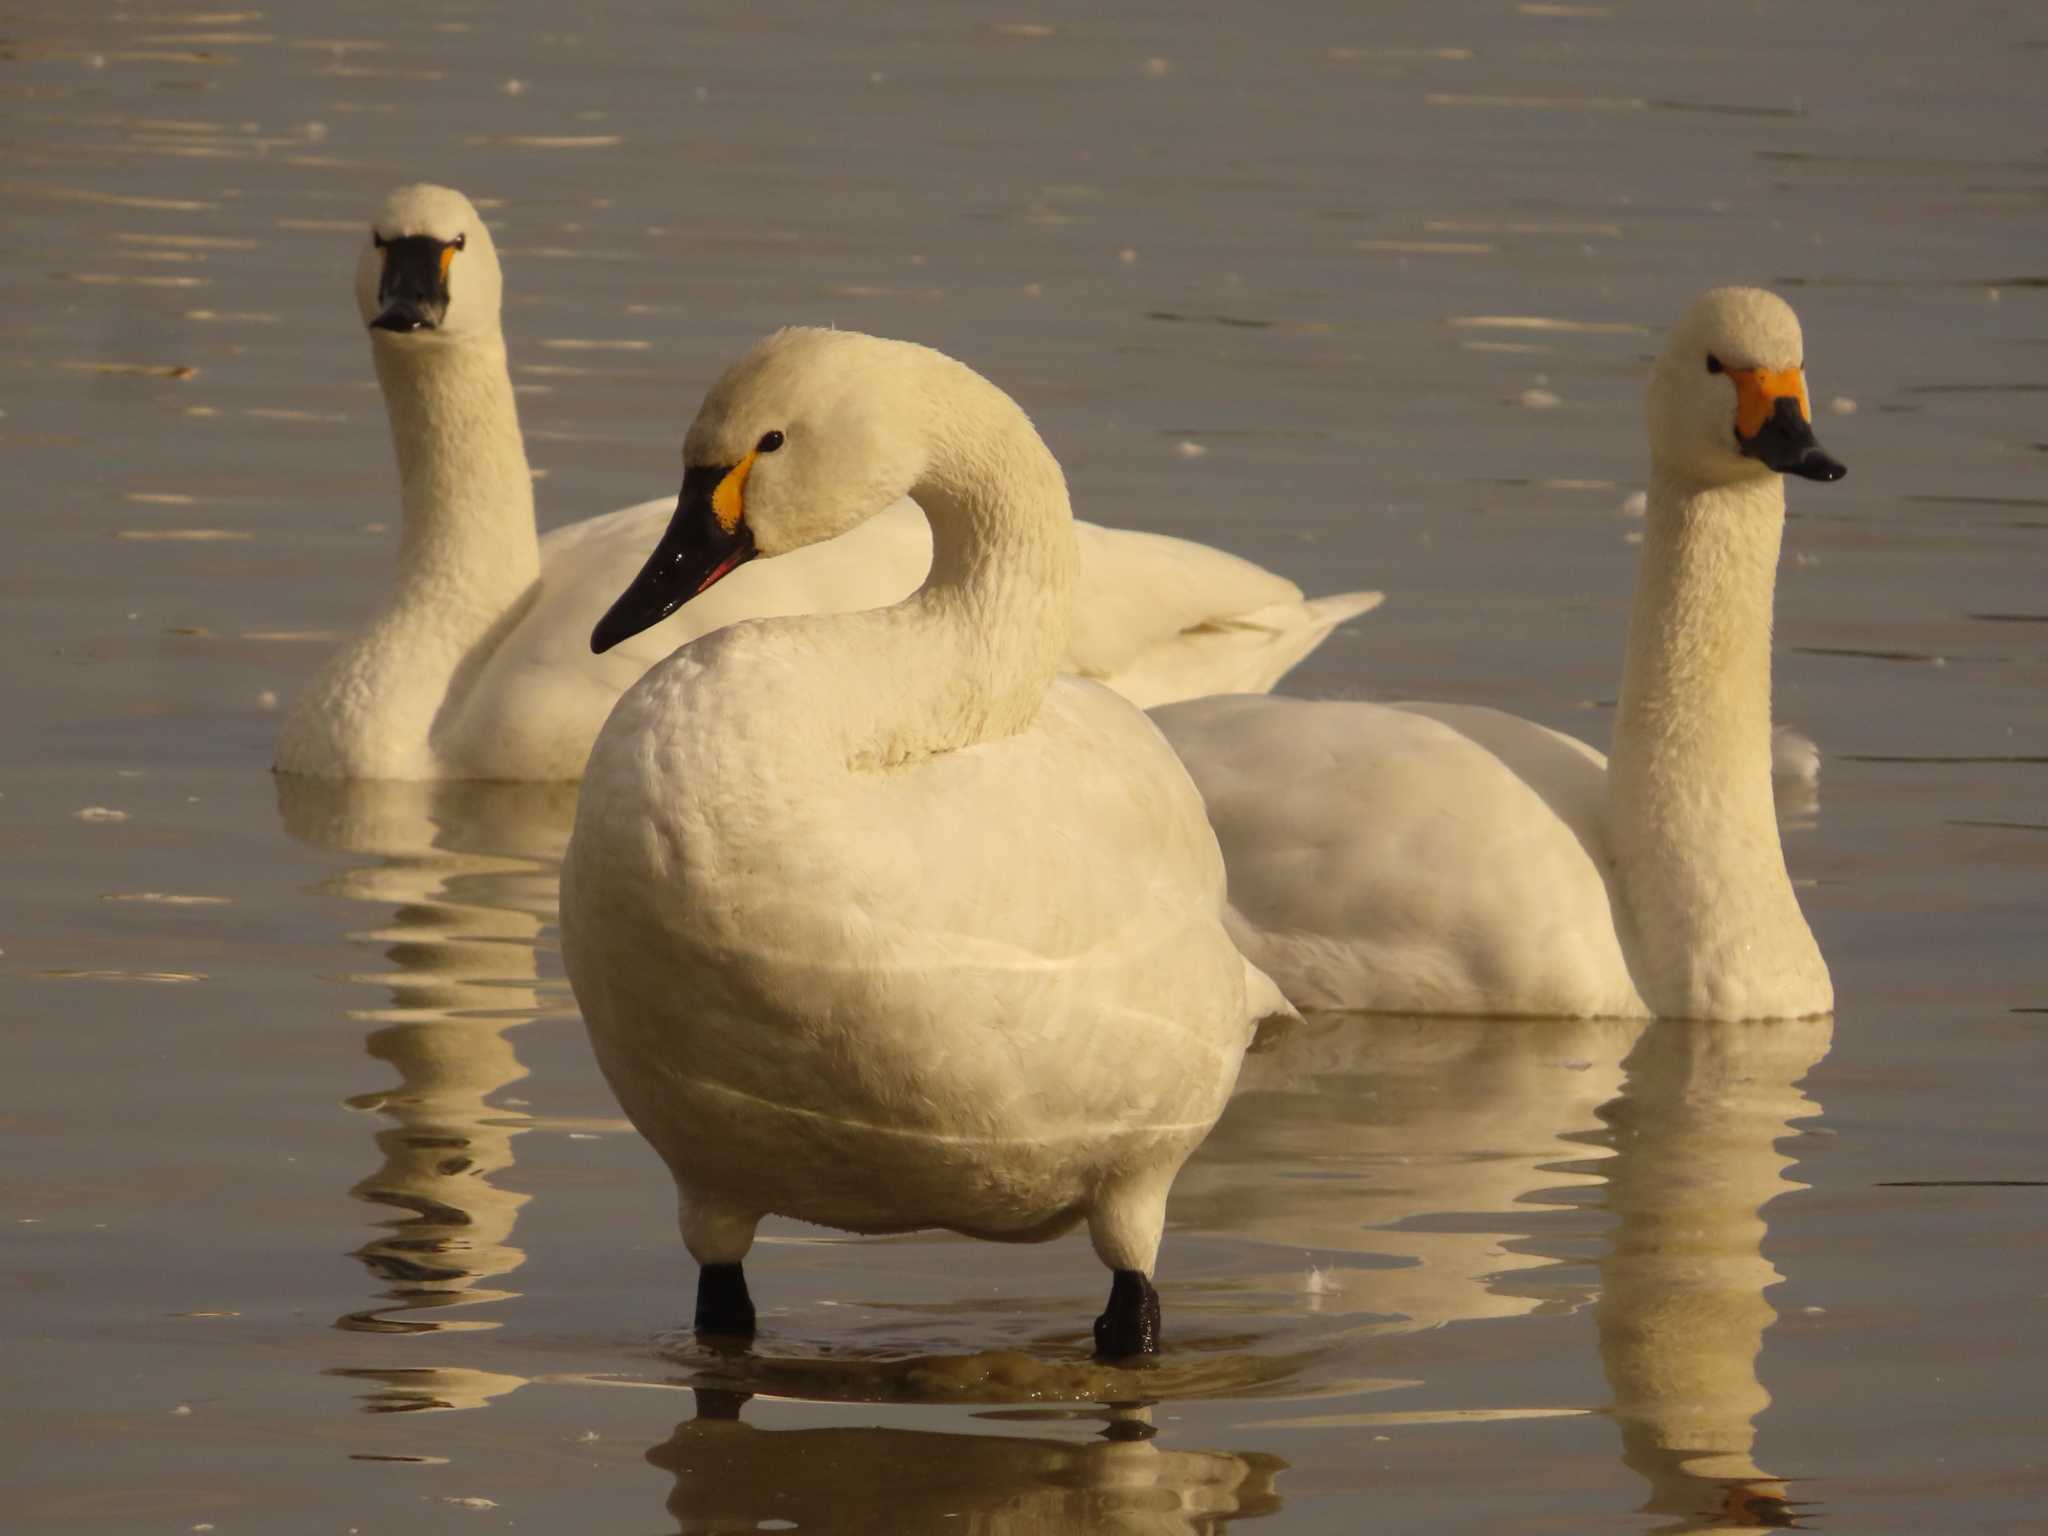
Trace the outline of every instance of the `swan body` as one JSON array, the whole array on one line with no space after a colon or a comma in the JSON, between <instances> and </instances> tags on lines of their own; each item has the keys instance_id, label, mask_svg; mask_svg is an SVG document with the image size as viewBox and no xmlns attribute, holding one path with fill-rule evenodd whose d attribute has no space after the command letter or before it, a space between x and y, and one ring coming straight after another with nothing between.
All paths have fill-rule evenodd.
<instances>
[{"instance_id":1,"label":"swan body","mask_svg":"<svg viewBox=\"0 0 2048 1536\"><path fill-rule=\"evenodd\" d=\"M1782 471L1831 480L1843 471L1815 445L1807 420L1799 323L1784 302L1758 290L1718 289L1702 298L1681 322L1655 368L1649 390L1652 462L1646 533L1610 758L1558 732L1487 708L1223 697L1176 704L1154 714L1202 788L1229 867L1233 934L1296 1004L1405 1012L1735 1019L1805 1017L1832 1009L1831 981L1786 873L1773 806L1769 676L1770 609L1784 514Z\"/></svg>"},{"instance_id":2,"label":"swan body","mask_svg":"<svg viewBox=\"0 0 2048 1536\"><path fill-rule=\"evenodd\" d=\"M279 772L331 778L576 780L612 703L649 666L692 637L741 618L884 607L913 592L929 569L931 541L923 515L906 500L826 546L739 575L664 624L597 657L584 644L605 600L628 583L667 524L674 502L648 502L536 537L532 492L499 320L502 278L489 231L466 198L450 189L417 185L394 192L377 212L355 284L390 421L401 475L403 515L397 584L381 609L322 669L288 713L275 760ZM1366 591L1307 601L1293 583L1223 551L1164 536L1078 525L1082 562L1067 669L1101 680L1144 705L1221 689L1265 691L1346 619L1377 606L1381 594Z\"/></svg>"},{"instance_id":3,"label":"swan body","mask_svg":"<svg viewBox=\"0 0 2048 1536\"><path fill-rule=\"evenodd\" d=\"M1145 1352L1157 1335L1152 1273L1171 1179L1222 1109L1257 1020L1291 1010L1225 934L1223 865L1194 787L1155 727L1112 690L1055 672L1067 648L1077 557L1060 469L1012 400L965 367L928 349L847 333L795 329L764 341L715 386L688 437L683 503L645 570L596 629L596 646L637 633L756 553L791 559L911 493L930 516L933 574L919 592L889 609L741 622L690 642L630 687L598 737L580 795L562 886L563 957L607 1081L676 1176L683 1236L700 1265L699 1327L751 1331L739 1269L760 1218L773 1212L864 1233L942 1227L989 1239L1040 1241L1085 1220L1099 1256L1119 1275L1096 1342L1106 1354Z\"/></svg>"}]
</instances>

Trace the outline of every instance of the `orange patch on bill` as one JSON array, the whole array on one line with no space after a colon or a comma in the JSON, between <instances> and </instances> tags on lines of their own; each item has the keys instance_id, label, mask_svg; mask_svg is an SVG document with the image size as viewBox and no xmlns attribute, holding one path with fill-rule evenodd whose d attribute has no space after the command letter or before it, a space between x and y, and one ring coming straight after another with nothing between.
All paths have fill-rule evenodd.
<instances>
[{"instance_id":1,"label":"orange patch on bill","mask_svg":"<svg viewBox=\"0 0 2048 1536\"><path fill-rule=\"evenodd\" d=\"M744 485L757 455L756 451L750 451L720 482L714 491L711 500L712 511L720 529L727 534L735 533L744 515Z\"/></svg>"},{"instance_id":2,"label":"orange patch on bill","mask_svg":"<svg viewBox=\"0 0 2048 1536\"><path fill-rule=\"evenodd\" d=\"M1778 400L1788 398L1796 400L1802 419L1811 422L1810 404L1802 369L1795 367L1781 370L1755 369L1728 369L1728 373L1735 383L1738 396L1737 431L1745 438L1754 437L1773 414Z\"/></svg>"},{"instance_id":3,"label":"orange patch on bill","mask_svg":"<svg viewBox=\"0 0 2048 1536\"><path fill-rule=\"evenodd\" d=\"M440 272L441 280L445 283L457 249L453 244L442 246L440 253Z\"/></svg>"}]
</instances>

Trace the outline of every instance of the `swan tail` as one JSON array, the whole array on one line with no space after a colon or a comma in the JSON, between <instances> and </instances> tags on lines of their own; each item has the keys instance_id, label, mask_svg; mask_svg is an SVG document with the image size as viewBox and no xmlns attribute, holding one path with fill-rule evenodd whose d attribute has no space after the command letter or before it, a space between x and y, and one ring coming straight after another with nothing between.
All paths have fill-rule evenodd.
<instances>
[{"instance_id":1,"label":"swan tail","mask_svg":"<svg viewBox=\"0 0 2048 1536\"><path fill-rule=\"evenodd\" d=\"M1212 694L1269 692L1281 678L1321 644L1338 624L1373 610L1385 600L1382 592L1366 591L1275 604L1234 615L1211 618L1155 644L1101 680L1143 708Z\"/></svg>"},{"instance_id":2,"label":"swan tail","mask_svg":"<svg viewBox=\"0 0 2048 1536\"><path fill-rule=\"evenodd\" d=\"M1274 982L1264 973L1246 960L1245 965L1247 1003L1250 1027L1254 1029L1269 1022L1299 1021L1300 1015Z\"/></svg>"},{"instance_id":3,"label":"swan tail","mask_svg":"<svg viewBox=\"0 0 2048 1536\"><path fill-rule=\"evenodd\" d=\"M1309 625L1315 628L1317 640L1327 635L1336 625L1375 610L1386 600L1382 591L1368 590L1304 600L1301 610Z\"/></svg>"}]
</instances>

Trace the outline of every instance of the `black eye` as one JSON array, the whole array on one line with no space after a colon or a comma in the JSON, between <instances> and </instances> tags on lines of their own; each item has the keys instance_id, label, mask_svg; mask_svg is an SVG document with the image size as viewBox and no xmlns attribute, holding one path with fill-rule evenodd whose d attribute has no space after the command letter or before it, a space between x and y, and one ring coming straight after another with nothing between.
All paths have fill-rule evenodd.
<instances>
[{"instance_id":1,"label":"black eye","mask_svg":"<svg viewBox=\"0 0 2048 1536\"><path fill-rule=\"evenodd\" d=\"M775 452L783 445L785 440L783 431L778 430L771 430L763 435L757 444L756 453L765 454Z\"/></svg>"},{"instance_id":2,"label":"black eye","mask_svg":"<svg viewBox=\"0 0 2048 1536\"><path fill-rule=\"evenodd\" d=\"M373 230L372 235L373 247L380 250L384 249L387 243L385 238L379 233Z\"/></svg>"},{"instance_id":3,"label":"black eye","mask_svg":"<svg viewBox=\"0 0 2048 1536\"><path fill-rule=\"evenodd\" d=\"M466 248L466 233L459 233L450 244L454 249L460 251Z\"/></svg>"},{"instance_id":4,"label":"black eye","mask_svg":"<svg viewBox=\"0 0 2048 1536\"><path fill-rule=\"evenodd\" d=\"M1719 374L1725 371L1723 365L1716 355L1709 354L1706 360L1706 369L1709 374Z\"/></svg>"}]
</instances>

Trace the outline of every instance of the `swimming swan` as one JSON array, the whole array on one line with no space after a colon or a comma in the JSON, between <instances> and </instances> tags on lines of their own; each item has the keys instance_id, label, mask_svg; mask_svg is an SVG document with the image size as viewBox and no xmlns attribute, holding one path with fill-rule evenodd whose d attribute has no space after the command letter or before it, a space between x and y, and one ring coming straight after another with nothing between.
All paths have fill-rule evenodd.
<instances>
[{"instance_id":1,"label":"swimming swan","mask_svg":"<svg viewBox=\"0 0 2048 1536\"><path fill-rule=\"evenodd\" d=\"M1810 1016L1830 1011L1833 989L1786 872L1773 809L1769 627L1784 513L1783 473L1834 481L1845 471L1819 448L1810 429L1800 326L1786 303L1760 290L1718 289L1690 308L1654 367L1647 394L1652 468L1645 533L1610 760L1575 739L1486 707L1230 698L1178 703L1154 714L1202 788L1227 858L1234 935L1296 1004L1405 1012L1742 1019Z\"/></svg>"},{"instance_id":2,"label":"swimming swan","mask_svg":"<svg viewBox=\"0 0 2048 1536\"><path fill-rule=\"evenodd\" d=\"M1094 1338L1106 1359L1155 1351L1159 1301L1150 1281L1172 1177L1221 1112L1257 1021L1292 1011L1225 933L1223 866L1194 785L1144 715L1106 687L1057 673L1066 649L1076 557L1062 472L1018 405L983 378L937 351L850 333L795 328L762 341L714 385L686 439L682 498L663 540L591 637L600 651L643 631L756 555L781 557L839 535L909 493L928 512L935 551L930 579L907 600L883 610L745 621L690 642L628 689L598 737L582 787L561 885L562 954L601 1066L624 1109L675 1174L684 1240L700 1266L696 1326L709 1334L751 1335L755 1318L741 1268L759 1220L770 1212L869 1234L937 1227L1004 1241L1045 1241L1083 1220L1115 1283Z\"/></svg>"},{"instance_id":3,"label":"swimming swan","mask_svg":"<svg viewBox=\"0 0 2048 1536\"><path fill-rule=\"evenodd\" d=\"M659 537L675 504L653 501L536 536L532 493L500 326L501 274L490 232L465 196L445 188L411 185L392 194L377 213L357 266L356 292L389 416L402 481L402 527L396 588L379 613L327 663L291 709L276 752L279 772L334 778L575 780L615 698L651 664L691 637L745 617L880 607L908 595L928 570L931 545L924 516L903 502L839 541L739 575L664 627L597 657L584 644L605 599L623 587ZM1378 606L1380 593L1360 592L1307 601L1293 584L1233 555L1182 539L1077 524L1083 559L1066 669L1099 678L1143 705L1219 690L1265 691L1345 619Z\"/></svg>"}]
</instances>

